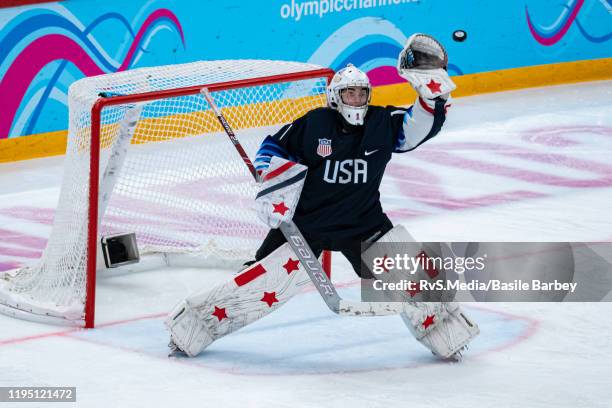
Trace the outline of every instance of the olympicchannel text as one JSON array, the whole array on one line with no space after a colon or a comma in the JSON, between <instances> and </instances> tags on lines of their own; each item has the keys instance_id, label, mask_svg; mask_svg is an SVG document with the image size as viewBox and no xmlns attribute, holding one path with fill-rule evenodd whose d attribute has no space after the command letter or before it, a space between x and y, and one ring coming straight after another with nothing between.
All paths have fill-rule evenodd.
<instances>
[{"instance_id":1,"label":"olympicchannel text","mask_svg":"<svg viewBox=\"0 0 612 408\"><path fill-rule=\"evenodd\" d=\"M404 5L410 3L417 3L421 0L318 0L300 1L292 0L281 5L280 10L280 16L284 19L292 19L299 22L303 17L310 16L318 16L320 19L329 14L348 12L353 10L368 9Z\"/></svg>"}]
</instances>

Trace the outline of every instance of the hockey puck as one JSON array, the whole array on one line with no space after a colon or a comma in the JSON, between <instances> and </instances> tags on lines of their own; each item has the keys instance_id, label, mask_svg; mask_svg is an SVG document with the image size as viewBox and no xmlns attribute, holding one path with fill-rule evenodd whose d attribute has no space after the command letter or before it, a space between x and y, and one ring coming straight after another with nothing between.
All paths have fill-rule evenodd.
<instances>
[{"instance_id":1,"label":"hockey puck","mask_svg":"<svg viewBox=\"0 0 612 408\"><path fill-rule=\"evenodd\" d=\"M467 32L463 30L457 30L453 32L452 37L454 41L459 42L464 42L467 38Z\"/></svg>"}]
</instances>

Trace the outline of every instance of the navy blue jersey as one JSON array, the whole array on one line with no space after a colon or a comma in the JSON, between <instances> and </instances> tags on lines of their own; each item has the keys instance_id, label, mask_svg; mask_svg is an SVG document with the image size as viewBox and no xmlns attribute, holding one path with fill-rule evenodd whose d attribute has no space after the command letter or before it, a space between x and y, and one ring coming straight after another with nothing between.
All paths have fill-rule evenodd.
<instances>
[{"instance_id":1,"label":"navy blue jersey","mask_svg":"<svg viewBox=\"0 0 612 408\"><path fill-rule=\"evenodd\" d=\"M283 127L275 134L266 138L259 149L255 163L258 170L266 169L272 155L298 162L308 167L308 172L294 218L296 224L304 234L330 243L342 241L367 239L363 235L377 225L384 223L387 218L381 206L379 189L386 166L394 152L404 151L404 121L411 119L411 108L369 106L364 126L347 126L337 111L330 108L319 108L311 111L292 123ZM435 135L436 131L432 131L421 143Z\"/></svg>"}]
</instances>

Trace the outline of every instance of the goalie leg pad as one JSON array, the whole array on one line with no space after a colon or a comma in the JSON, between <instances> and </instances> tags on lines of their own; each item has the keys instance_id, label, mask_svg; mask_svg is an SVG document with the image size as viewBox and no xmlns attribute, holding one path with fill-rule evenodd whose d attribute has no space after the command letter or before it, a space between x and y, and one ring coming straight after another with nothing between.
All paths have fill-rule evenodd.
<instances>
[{"instance_id":1,"label":"goalie leg pad","mask_svg":"<svg viewBox=\"0 0 612 408\"><path fill-rule=\"evenodd\" d=\"M171 334L172 341L189 356L196 356L215 340L233 332L257 320L275 310L301 290L310 280L303 270L288 244L284 244L266 257L240 272L230 281L195 293L180 303L166 319L165 324Z\"/></svg>"},{"instance_id":2,"label":"goalie leg pad","mask_svg":"<svg viewBox=\"0 0 612 408\"><path fill-rule=\"evenodd\" d=\"M454 291L435 290L419 291L400 291L396 290L385 294L388 299L395 301L403 302L403 312L399 314L406 325L417 340L440 358L457 358L462 350L479 332L479 327L462 310L458 303L450 301L454 298ZM362 261L368 265L374 265L374 258L393 257L398 254L402 256L407 255L413 258L438 257L442 255L442 249L439 245L432 243L422 245L416 242L403 226L397 225L379 239L362 254ZM424 280L431 282L446 279L446 271L433 268L425 268L421 265L412 271L401 270L390 273L385 272L379 273L373 272L376 278L384 282L396 282L401 279L417 282ZM385 246L375 244L387 243Z\"/></svg>"},{"instance_id":3,"label":"goalie leg pad","mask_svg":"<svg viewBox=\"0 0 612 408\"><path fill-rule=\"evenodd\" d=\"M403 225L397 225L377 240L361 254L363 263L370 268L375 278L385 283L399 283L403 281L410 281L416 285L414 290L406 291L396 290L383 292L389 301L400 302L441 302L453 300L456 291L440 289L433 289L438 281L445 282L447 274L444 269L436 268L434 263L429 262L430 258L437 258L442 256L442 249L438 243L417 243ZM395 258L398 256L402 259L406 256L418 261L414 269L402 269L398 266L387 269L380 263L387 258ZM431 285L429 290L421 290L420 281L429 281Z\"/></svg>"}]
</instances>

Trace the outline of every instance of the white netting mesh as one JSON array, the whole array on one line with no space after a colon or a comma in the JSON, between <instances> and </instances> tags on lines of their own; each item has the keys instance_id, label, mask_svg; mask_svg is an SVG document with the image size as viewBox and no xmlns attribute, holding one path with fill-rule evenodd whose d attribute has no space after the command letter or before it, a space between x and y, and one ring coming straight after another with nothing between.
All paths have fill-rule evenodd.
<instances>
[{"instance_id":1,"label":"white netting mesh","mask_svg":"<svg viewBox=\"0 0 612 408\"><path fill-rule=\"evenodd\" d=\"M166 98L140 104L105 107L102 113L101 134L100 183L101 195L108 190L110 197L107 203L101 202L100 207L106 209L100 225L99 235L129 232L136 232L141 255L153 252L174 253L193 253L223 259L249 258L267 231L257 219L253 207L255 186L250 174L214 116L203 96L197 95ZM23 269L0 283L0 303L29 313L48 314L74 320L82 319L85 297L91 109L100 92L122 95L164 90L321 69L316 65L277 61L234 60L200 62L181 65L140 69L82 79L71 86L69 93L69 135L63 182L52 233L40 262L34 267ZM325 76L306 79L244 87L212 93L251 159L263 137L312 109L325 104ZM124 161L118 165L116 158L109 161L126 115L130 109L137 109L139 118ZM102 177L108 166L120 175L111 182Z\"/></svg>"}]
</instances>

